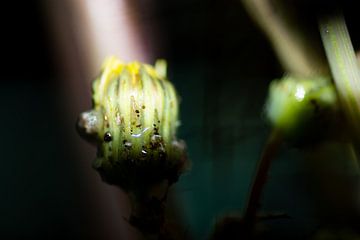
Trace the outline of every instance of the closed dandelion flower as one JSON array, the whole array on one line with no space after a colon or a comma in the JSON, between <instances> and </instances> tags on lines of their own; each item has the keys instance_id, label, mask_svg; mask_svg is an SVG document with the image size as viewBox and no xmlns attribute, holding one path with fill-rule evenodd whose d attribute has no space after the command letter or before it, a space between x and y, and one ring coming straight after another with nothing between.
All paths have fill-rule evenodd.
<instances>
[{"instance_id":1,"label":"closed dandelion flower","mask_svg":"<svg viewBox=\"0 0 360 240\"><path fill-rule=\"evenodd\" d=\"M85 139L96 143L98 148L97 157L93 164L94 168L98 170L104 180L111 184L116 184L127 190L136 188L144 182L155 182L166 178L171 182L175 182L182 171L186 160L185 147L184 142L176 139L176 129L179 124L178 117L178 98L174 87L166 77L166 62L162 60L157 61L155 67L137 62L123 63L115 57L111 57L104 62L100 76L93 83L93 109L80 115L78 122L78 130Z\"/></svg>"}]
</instances>

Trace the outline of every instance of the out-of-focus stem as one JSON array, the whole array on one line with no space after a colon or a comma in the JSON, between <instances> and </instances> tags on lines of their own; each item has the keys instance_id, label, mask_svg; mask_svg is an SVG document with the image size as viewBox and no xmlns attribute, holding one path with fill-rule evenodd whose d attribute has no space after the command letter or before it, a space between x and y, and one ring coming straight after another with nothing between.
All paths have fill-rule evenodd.
<instances>
[{"instance_id":1,"label":"out-of-focus stem","mask_svg":"<svg viewBox=\"0 0 360 240\"><path fill-rule=\"evenodd\" d=\"M260 0L242 0L243 4L255 22L257 23L267 36L271 43L285 71L293 75L298 76L305 77L324 74L328 72L326 64L323 58L314 50L318 48L311 48L314 44L311 40L307 38L305 34L300 31L299 26L290 23L290 14L285 15L285 14L280 15L279 11L275 11L275 3L277 4L276 8L282 8L283 12L286 12L285 6L281 5L280 1Z\"/></svg>"},{"instance_id":2,"label":"out-of-focus stem","mask_svg":"<svg viewBox=\"0 0 360 240\"><path fill-rule=\"evenodd\" d=\"M69 141L77 150L73 152L74 158L78 160L78 167L84 192L82 207L87 222L83 224L85 228L85 238L106 239L140 239L140 234L124 222L123 216L130 215L130 203L124 193L106 185L101 182L98 175L89 165L95 154L92 147L83 143L76 135L75 131L72 131L77 114L83 110L89 108L90 102L90 83L99 74L101 63L107 55L116 55L126 61L135 60L150 62L152 50L148 48L153 47L152 37L143 27L152 25L150 20L139 22L140 14L136 10L135 4L140 1L126 0L66 0L62 1L50 0L43 0L44 5L49 21L49 30L53 36L54 48L56 55L55 61L61 70L59 74L62 80L58 87L62 89L63 97L62 102L68 118L69 132L75 135L69 137ZM151 10L150 4L146 9ZM147 35L146 39L141 36ZM147 31L152 28L148 26Z\"/></svg>"},{"instance_id":3,"label":"out-of-focus stem","mask_svg":"<svg viewBox=\"0 0 360 240\"><path fill-rule=\"evenodd\" d=\"M256 221L256 215L259 203L264 186L267 180L268 174L271 164L272 159L275 157L279 149L282 139L281 132L276 129L274 129L270 135L267 142L265 146L261 157L257 167L253 183L251 187L249 197L246 206L245 205L244 218L245 224L249 224L252 228Z\"/></svg>"},{"instance_id":4,"label":"out-of-focus stem","mask_svg":"<svg viewBox=\"0 0 360 240\"><path fill-rule=\"evenodd\" d=\"M330 66L330 67L343 109L347 118L352 131L356 140L356 145L359 145L360 133L360 73L359 66L343 16L339 14L334 16L322 18L319 25L322 39Z\"/></svg>"},{"instance_id":5,"label":"out-of-focus stem","mask_svg":"<svg viewBox=\"0 0 360 240\"><path fill-rule=\"evenodd\" d=\"M93 80L94 74L96 74L102 62L105 57L114 55L126 62L135 60L143 62L150 62L152 55L151 49L153 42L150 43L153 33L143 31L150 29L147 25L151 25L151 21L144 22L140 22L137 6L138 1L134 0L77 0L75 1L67 1L76 16L76 20L73 24L77 31L74 31L75 37L81 43L79 51L80 51L87 68L86 70L91 74L88 80ZM142 14L151 14L151 4L148 3L147 11Z\"/></svg>"}]
</instances>

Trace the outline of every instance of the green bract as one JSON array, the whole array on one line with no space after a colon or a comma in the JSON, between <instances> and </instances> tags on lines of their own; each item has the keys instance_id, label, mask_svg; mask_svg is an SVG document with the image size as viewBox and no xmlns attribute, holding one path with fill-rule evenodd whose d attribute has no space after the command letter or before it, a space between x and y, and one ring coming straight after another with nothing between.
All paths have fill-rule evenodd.
<instances>
[{"instance_id":1,"label":"green bract","mask_svg":"<svg viewBox=\"0 0 360 240\"><path fill-rule=\"evenodd\" d=\"M142 178L149 180L168 178L176 178L182 169L185 157L184 144L176 139L176 129L178 125L178 100L176 92L173 86L166 78L166 61L158 61L155 67L137 62L125 64L115 58L110 58L105 61L100 77L93 82L93 109L80 115L78 126L79 131L86 139L96 142L98 149L97 157L93 165L107 182L120 185L124 188L128 188Z\"/></svg>"},{"instance_id":2,"label":"green bract","mask_svg":"<svg viewBox=\"0 0 360 240\"><path fill-rule=\"evenodd\" d=\"M303 142L310 141L323 135L324 132L327 132L337 117L338 113L337 96L334 88L330 80L322 77L314 79L301 79L290 76L286 76L282 79L273 81L270 86L269 93L265 109L267 118L275 128L281 131L285 137L296 142L300 141Z\"/></svg>"}]
</instances>

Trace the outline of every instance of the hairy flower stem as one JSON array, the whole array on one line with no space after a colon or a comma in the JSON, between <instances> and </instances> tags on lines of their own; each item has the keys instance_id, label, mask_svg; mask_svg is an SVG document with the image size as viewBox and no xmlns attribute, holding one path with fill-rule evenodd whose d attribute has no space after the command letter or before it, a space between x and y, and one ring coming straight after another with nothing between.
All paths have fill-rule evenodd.
<instances>
[{"instance_id":1,"label":"hairy flower stem","mask_svg":"<svg viewBox=\"0 0 360 240\"><path fill-rule=\"evenodd\" d=\"M265 184L267 180L268 174L271 164L272 160L276 155L282 142L282 135L280 131L275 128L271 133L263 150L260 160L256 169L255 177L250 190L250 194L245 208L244 215L244 222L248 225L250 230L252 230L256 222L257 212L261 195Z\"/></svg>"}]
</instances>

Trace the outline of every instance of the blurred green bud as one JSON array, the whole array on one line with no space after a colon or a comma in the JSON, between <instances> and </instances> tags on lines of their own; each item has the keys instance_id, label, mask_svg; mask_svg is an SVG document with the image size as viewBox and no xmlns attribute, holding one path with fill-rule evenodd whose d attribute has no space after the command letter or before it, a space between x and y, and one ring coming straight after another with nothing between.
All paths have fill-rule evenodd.
<instances>
[{"instance_id":1,"label":"blurred green bud","mask_svg":"<svg viewBox=\"0 0 360 240\"><path fill-rule=\"evenodd\" d=\"M126 189L138 184L145 179L150 182L163 179L170 179L174 182L183 169L185 158L185 145L183 141L178 141L176 137L176 129L179 124L178 117L178 98L174 87L166 77L166 62L162 60L157 61L155 67L137 62L123 63L112 56L105 61L100 76L93 82L93 109L80 115L77 126L80 134L87 140L96 142L98 150L97 157L93 165L100 173L104 180L112 184L116 184Z\"/></svg>"},{"instance_id":2,"label":"blurred green bud","mask_svg":"<svg viewBox=\"0 0 360 240\"><path fill-rule=\"evenodd\" d=\"M301 79L290 76L286 76L279 80L274 80L270 85L268 98L265 107L265 111L267 118L274 127L282 132L286 139L296 143L310 143L319 140L333 131L334 124L337 120L338 116L338 104L337 95L330 79L319 77L312 79Z\"/></svg>"}]
</instances>

